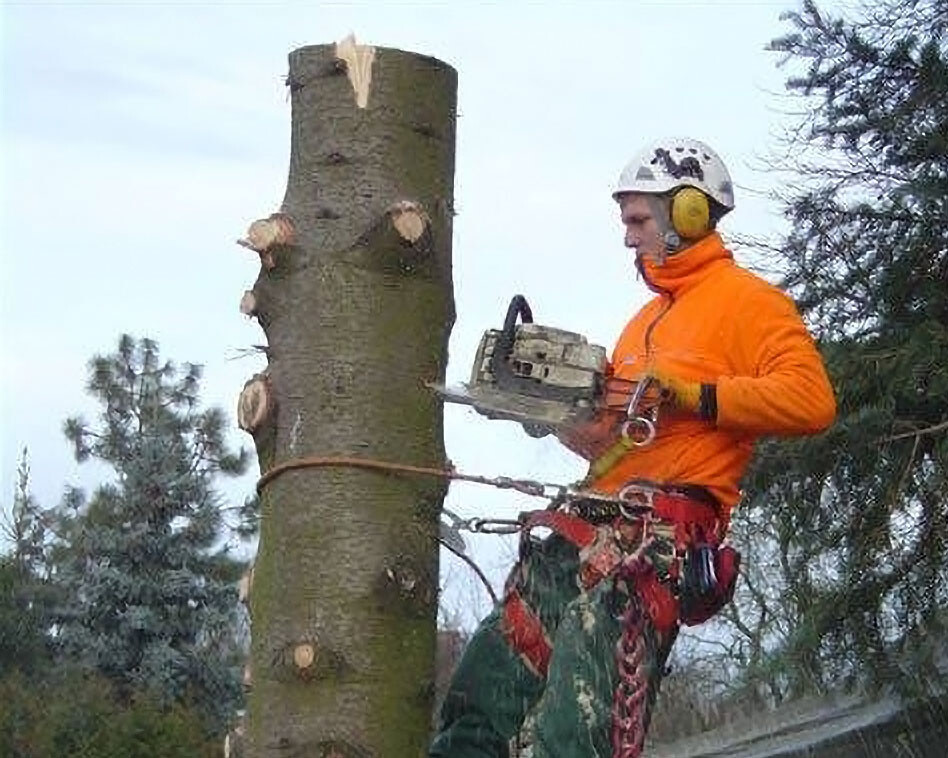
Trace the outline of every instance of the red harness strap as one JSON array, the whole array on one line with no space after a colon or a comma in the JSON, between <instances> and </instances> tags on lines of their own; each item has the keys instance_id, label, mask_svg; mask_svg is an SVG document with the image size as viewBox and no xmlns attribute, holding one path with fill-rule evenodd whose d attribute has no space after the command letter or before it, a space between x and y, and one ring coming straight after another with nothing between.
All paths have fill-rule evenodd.
<instances>
[{"instance_id":1,"label":"red harness strap","mask_svg":"<svg viewBox=\"0 0 948 758\"><path fill-rule=\"evenodd\" d=\"M710 538L721 529L721 521L713 505L680 494L655 491L649 498L639 502L629 502L631 509L648 504L651 510L651 517L676 524L676 538L686 545L693 537L697 526L705 536ZM578 516L560 511L552 510L528 512L525 526L527 531L535 527L548 527L576 545L581 550L592 544L596 539L597 527Z\"/></svg>"},{"instance_id":2,"label":"red harness strap","mask_svg":"<svg viewBox=\"0 0 948 758\"><path fill-rule=\"evenodd\" d=\"M613 572L622 562L623 554L613 535L612 526L596 526L577 516L559 511L543 510L528 514L524 530L525 535L534 527L548 527L578 547L580 563L579 575L582 585L588 589Z\"/></svg>"},{"instance_id":3,"label":"red harness strap","mask_svg":"<svg viewBox=\"0 0 948 758\"><path fill-rule=\"evenodd\" d=\"M597 526L576 515L556 510L545 510L526 513L524 533L536 527L547 527L577 546L580 552L581 576L584 586L591 587L613 571L625 557L615 537L616 528L625 523L642 523L633 516L630 520L620 516L616 523ZM683 549L697 539L717 539L721 524L715 509L711 505L680 494L656 491L651 493L640 503L629 502L630 509L646 506L645 516L674 524L676 548Z\"/></svg>"},{"instance_id":4,"label":"red harness strap","mask_svg":"<svg viewBox=\"0 0 948 758\"><path fill-rule=\"evenodd\" d=\"M545 679L552 653L552 645L540 619L524 600L516 589L510 588L504 599L501 632L508 644L520 657L526 667L535 674Z\"/></svg>"},{"instance_id":5,"label":"red harness strap","mask_svg":"<svg viewBox=\"0 0 948 758\"><path fill-rule=\"evenodd\" d=\"M713 538L721 528L721 523L716 510L712 505L677 493L667 493L658 491L652 497L653 517L676 524L675 534L677 546L687 546L697 535L706 538Z\"/></svg>"},{"instance_id":6,"label":"red harness strap","mask_svg":"<svg viewBox=\"0 0 948 758\"><path fill-rule=\"evenodd\" d=\"M582 550L586 548L596 540L598 531L596 526L577 516L557 510L543 510L527 513L524 531L528 532L535 527L547 527L559 534Z\"/></svg>"}]
</instances>

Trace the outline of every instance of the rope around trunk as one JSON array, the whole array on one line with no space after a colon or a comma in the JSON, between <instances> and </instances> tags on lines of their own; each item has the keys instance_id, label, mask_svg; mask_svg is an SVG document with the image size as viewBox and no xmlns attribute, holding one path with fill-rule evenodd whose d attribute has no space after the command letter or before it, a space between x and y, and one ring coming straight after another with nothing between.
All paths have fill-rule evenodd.
<instances>
[{"instance_id":1,"label":"rope around trunk","mask_svg":"<svg viewBox=\"0 0 948 758\"><path fill-rule=\"evenodd\" d=\"M311 456L284 461L271 468L260 477L256 486L258 496L268 484L287 471L309 468L328 467L347 467L381 471L384 472L414 474L482 484L505 489L512 489L525 494L537 497L549 497L548 490L562 491L566 488L558 484L550 484L529 480L513 479L506 477L488 477L461 473L453 469L442 469L347 456Z\"/></svg>"}]
</instances>

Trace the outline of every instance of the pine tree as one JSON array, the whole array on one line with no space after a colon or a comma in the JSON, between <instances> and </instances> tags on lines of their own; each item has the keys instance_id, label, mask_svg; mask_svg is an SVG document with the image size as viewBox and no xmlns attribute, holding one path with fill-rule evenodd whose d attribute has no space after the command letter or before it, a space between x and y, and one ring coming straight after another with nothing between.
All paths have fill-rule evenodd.
<instances>
[{"instance_id":1,"label":"pine tree","mask_svg":"<svg viewBox=\"0 0 948 758\"><path fill-rule=\"evenodd\" d=\"M12 506L2 523L2 536L9 547L8 552L0 556L0 676L16 669L30 676L42 669L48 661L50 652L46 633L48 586L45 581L45 528L41 513L29 489L30 471L25 448L17 468L17 481Z\"/></svg>"},{"instance_id":2,"label":"pine tree","mask_svg":"<svg viewBox=\"0 0 948 758\"><path fill-rule=\"evenodd\" d=\"M76 660L108 678L127 694L145 690L164 703L183 702L197 706L214 729L224 727L241 695L233 641L237 603L236 581L244 567L221 545L223 534L221 501L213 486L220 475L238 475L246 469L248 455L230 451L225 442L226 416L218 409L199 410L200 366L186 364L182 370L160 359L157 344L147 339L138 341L126 335L119 340L117 353L91 360L88 390L102 405L100 423L94 426L79 418L68 419L64 427L78 461L96 460L114 470L114 479L98 487L90 496L71 488L51 519L54 535L49 560L60 597L55 613L55 637L66 661Z\"/></svg>"},{"instance_id":3,"label":"pine tree","mask_svg":"<svg viewBox=\"0 0 948 758\"><path fill-rule=\"evenodd\" d=\"M794 141L795 190L786 207L793 228L779 251L786 273L785 282L820 337L838 396L839 416L835 429L816 439L762 444L747 487L747 506L738 513L735 527L757 551L742 592L743 605L731 612L754 662L744 678L780 697L844 684L922 681L934 668L924 663L931 654L927 633L940 626L948 598L948 272L948 6L937 0L873 4L855 19L830 18L808 0L799 12L787 15L795 30L770 45L795 72L787 87L805 101L808 115Z\"/></svg>"}]
</instances>

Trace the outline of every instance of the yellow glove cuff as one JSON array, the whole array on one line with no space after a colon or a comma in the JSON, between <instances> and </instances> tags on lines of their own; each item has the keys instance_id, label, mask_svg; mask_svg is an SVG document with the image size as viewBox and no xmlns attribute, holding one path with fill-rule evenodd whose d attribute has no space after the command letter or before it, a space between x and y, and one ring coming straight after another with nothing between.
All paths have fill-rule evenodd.
<instances>
[{"instance_id":1,"label":"yellow glove cuff","mask_svg":"<svg viewBox=\"0 0 948 758\"><path fill-rule=\"evenodd\" d=\"M684 409L695 412L699 410L701 399L701 387L700 383L694 382L675 381L669 385L674 395L674 401L676 405Z\"/></svg>"},{"instance_id":2,"label":"yellow glove cuff","mask_svg":"<svg viewBox=\"0 0 948 758\"><path fill-rule=\"evenodd\" d=\"M665 388L672 392L672 402L678 407L688 411L697 412L701 404L701 384L697 382L689 382L656 370L652 372L652 376Z\"/></svg>"}]
</instances>

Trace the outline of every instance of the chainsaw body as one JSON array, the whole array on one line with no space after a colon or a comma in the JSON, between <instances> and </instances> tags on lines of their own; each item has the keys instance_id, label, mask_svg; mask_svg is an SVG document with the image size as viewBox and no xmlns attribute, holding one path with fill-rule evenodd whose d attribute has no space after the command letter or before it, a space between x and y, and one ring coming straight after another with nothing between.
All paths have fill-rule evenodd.
<instances>
[{"instance_id":1,"label":"chainsaw body","mask_svg":"<svg viewBox=\"0 0 948 758\"><path fill-rule=\"evenodd\" d=\"M458 388L435 387L448 401L470 405L479 413L493 419L505 419L520 422L531 435L542 436L553 431L556 427L590 418L601 392L608 363L605 348L590 343L581 334L533 323L532 314L524 298L519 295L512 299L502 330L488 329L480 340L468 384Z\"/></svg>"}]
</instances>

